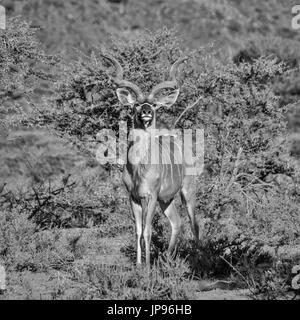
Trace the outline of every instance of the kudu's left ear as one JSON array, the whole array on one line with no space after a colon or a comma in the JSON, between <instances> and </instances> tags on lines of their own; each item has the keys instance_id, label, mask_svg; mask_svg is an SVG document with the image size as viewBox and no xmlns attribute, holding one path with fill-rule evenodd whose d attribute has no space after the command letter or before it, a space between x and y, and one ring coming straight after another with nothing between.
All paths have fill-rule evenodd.
<instances>
[{"instance_id":1,"label":"kudu's left ear","mask_svg":"<svg viewBox=\"0 0 300 320\"><path fill-rule=\"evenodd\" d=\"M155 103L157 106L157 108L164 106L165 107L171 107L176 101L178 97L179 93L179 89L176 89L169 94L165 96L162 96L156 99L155 98Z\"/></svg>"}]
</instances>

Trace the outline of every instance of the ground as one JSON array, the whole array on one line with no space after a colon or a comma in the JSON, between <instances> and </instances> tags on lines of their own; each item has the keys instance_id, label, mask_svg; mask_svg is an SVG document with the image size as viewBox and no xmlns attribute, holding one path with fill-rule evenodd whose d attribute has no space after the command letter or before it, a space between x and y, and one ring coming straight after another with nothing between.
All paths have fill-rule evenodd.
<instances>
[{"instance_id":1,"label":"ground","mask_svg":"<svg viewBox=\"0 0 300 320\"><path fill-rule=\"evenodd\" d=\"M25 271L15 272L9 273L7 281L7 290L0 296L0 300L13 299L73 299L77 297L81 289L86 289L87 283L81 283L73 278L72 272L53 269L41 272ZM82 257L73 262L73 270L91 261L100 265L119 265L130 268L132 264L129 260L121 251L133 235L126 234L111 238L107 237L100 238L96 236L97 232L97 227L83 230L76 229L65 230L68 234L81 232L82 236L80 241L88 243L88 248ZM207 291L201 291L204 287L208 287L214 281L208 281L202 282L194 280L196 289L193 299L198 300L243 300L250 299L249 294L249 290L243 289L237 290L219 289L215 289Z\"/></svg>"}]
</instances>

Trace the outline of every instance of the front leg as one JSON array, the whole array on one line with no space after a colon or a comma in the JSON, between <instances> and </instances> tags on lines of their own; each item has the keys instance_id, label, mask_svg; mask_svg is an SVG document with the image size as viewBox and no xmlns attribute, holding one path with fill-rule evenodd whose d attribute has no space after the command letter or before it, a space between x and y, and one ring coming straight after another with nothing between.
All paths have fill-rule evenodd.
<instances>
[{"instance_id":1,"label":"front leg","mask_svg":"<svg viewBox=\"0 0 300 320\"><path fill-rule=\"evenodd\" d=\"M143 235L145 243L146 259L146 264L149 268L150 264L150 249L152 230L152 222L155 211L157 199L154 195L151 195L143 199L142 199L142 206L143 222L144 220L143 227Z\"/></svg>"},{"instance_id":2,"label":"front leg","mask_svg":"<svg viewBox=\"0 0 300 320\"><path fill-rule=\"evenodd\" d=\"M130 198L130 202L131 206L135 221L136 231L137 252L137 265L140 265L141 263L141 257L142 255L141 250L141 246L142 226L142 206L135 201L131 196Z\"/></svg>"}]
</instances>

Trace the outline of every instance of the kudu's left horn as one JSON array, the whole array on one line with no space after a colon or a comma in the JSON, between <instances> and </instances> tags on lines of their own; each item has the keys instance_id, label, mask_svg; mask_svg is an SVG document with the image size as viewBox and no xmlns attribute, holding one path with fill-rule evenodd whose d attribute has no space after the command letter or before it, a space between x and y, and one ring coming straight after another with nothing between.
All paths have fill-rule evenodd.
<instances>
[{"instance_id":1,"label":"kudu's left horn","mask_svg":"<svg viewBox=\"0 0 300 320\"><path fill-rule=\"evenodd\" d=\"M176 60L174 64L172 66L169 73L169 79L171 80L164 81L160 83L153 87L148 97L149 102L153 101L155 94L159 91L163 89L170 88L175 88L178 84L176 77L177 72L180 65L182 63L188 59L188 57L187 56L183 56Z\"/></svg>"}]
</instances>

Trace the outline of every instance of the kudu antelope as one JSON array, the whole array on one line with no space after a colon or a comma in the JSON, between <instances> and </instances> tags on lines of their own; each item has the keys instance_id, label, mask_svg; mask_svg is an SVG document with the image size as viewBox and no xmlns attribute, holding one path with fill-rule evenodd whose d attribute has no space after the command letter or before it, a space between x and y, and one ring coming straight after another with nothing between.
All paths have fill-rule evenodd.
<instances>
[{"instance_id":1,"label":"kudu antelope","mask_svg":"<svg viewBox=\"0 0 300 320\"><path fill-rule=\"evenodd\" d=\"M152 221L157 201L170 222L172 230L168 251L173 253L181 226L181 218L175 207L174 200L175 195L180 191L182 200L186 204L194 236L198 241L199 228L194 214L195 192L194 176L186 174L187 165L182 156L182 149L175 136L170 137L169 131L163 136L155 136L154 143L158 148L151 148L151 130L156 128L156 110L161 107L170 107L176 102L179 92L176 75L179 65L188 58L180 58L171 67L169 75L170 79L155 86L146 97L136 84L123 79L123 70L121 64L113 57L104 53L100 54L114 66L116 75L115 77L110 76L118 87L116 91L118 98L122 105L129 106L133 109L133 129L127 152L127 162L124 167L123 174L123 181L129 193L131 206L135 220L137 243L137 264L141 264L142 259L141 242L142 234L145 242L146 258L146 265L150 265L150 249ZM152 150L159 150L156 156L168 161L153 162ZM165 89L174 89L170 94L158 97L158 93Z\"/></svg>"}]
</instances>

